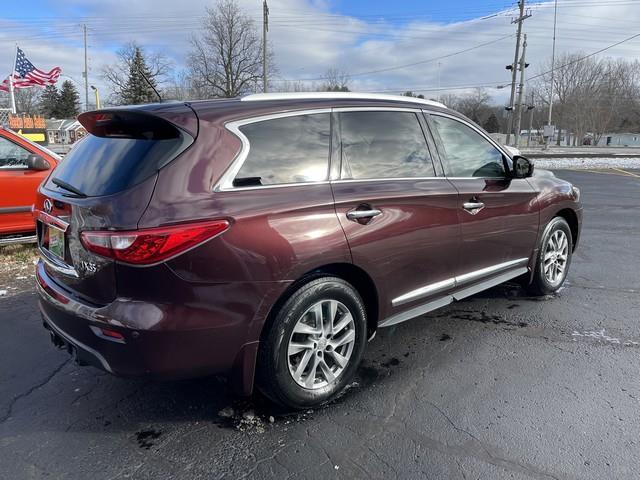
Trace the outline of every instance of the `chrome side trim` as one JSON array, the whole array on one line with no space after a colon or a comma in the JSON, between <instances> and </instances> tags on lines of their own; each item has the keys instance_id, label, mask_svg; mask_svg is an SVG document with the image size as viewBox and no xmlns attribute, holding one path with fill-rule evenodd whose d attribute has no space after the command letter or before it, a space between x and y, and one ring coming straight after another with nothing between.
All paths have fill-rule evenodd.
<instances>
[{"instance_id":1,"label":"chrome side trim","mask_svg":"<svg viewBox=\"0 0 640 480\"><path fill-rule=\"evenodd\" d=\"M323 184L329 182L328 180L315 182L305 182L290 184L285 184L269 185L249 187L233 187L233 181L248 156L250 149L250 143L247 137L240 131L239 127L249 124L273 119L294 116L313 114L331 114L331 108L313 109L282 112L239 120L227 123L224 127L231 132L241 140L241 150L218 181L213 188L213 192L226 191L240 191L271 188L278 188L294 186ZM329 167L329 157L327 157L327 170Z\"/></svg>"},{"instance_id":2,"label":"chrome side trim","mask_svg":"<svg viewBox=\"0 0 640 480\"><path fill-rule=\"evenodd\" d=\"M436 101L396 95L371 93L349 92L290 92L288 93L260 93L247 95L241 98L241 101L259 101L282 100L315 99L340 100L362 99L367 100L380 100L395 101L440 107L441 108L448 108L444 104Z\"/></svg>"},{"instance_id":3,"label":"chrome side trim","mask_svg":"<svg viewBox=\"0 0 640 480\"><path fill-rule=\"evenodd\" d=\"M331 181L332 184L350 183L373 182L384 182L405 181L437 180L441 180L445 181L448 179L444 177L390 177L388 178L375 178L353 179L336 179Z\"/></svg>"},{"instance_id":4,"label":"chrome side trim","mask_svg":"<svg viewBox=\"0 0 640 480\"><path fill-rule=\"evenodd\" d=\"M491 274L499 272L503 270L509 269L511 267L525 263L528 263L529 258L521 258L519 259L513 260L471 272L455 277L456 281L456 284L466 283Z\"/></svg>"},{"instance_id":5,"label":"chrome side trim","mask_svg":"<svg viewBox=\"0 0 640 480\"><path fill-rule=\"evenodd\" d=\"M8 207L4 207L0 208L0 214L9 214L22 213L26 213L31 211L31 207L32 206L28 205L26 206Z\"/></svg>"},{"instance_id":6,"label":"chrome side trim","mask_svg":"<svg viewBox=\"0 0 640 480\"><path fill-rule=\"evenodd\" d=\"M388 327L406 321L442 307L446 306L454 301L454 297L451 294L412 308L406 311L391 316L379 323L379 327Z\"/></svg>"},{"instance_id":7,"label":"chrome side trim","mask_svg":"<svg viewBox=\"0 0 640 480\"><path fill-rule=\"evenodd\" d=\"M0 246L13 244L30 243L36 243L38 238L34 235L29 235L27 236L17 236L4 238L0 238Z\"/></svg>"},{"instance_id":8,"label":"chrome side trim","mask_svg":"<svg viewBox=\"0 0 640 480\"><path fill-rule=\"evenodd\" d=\"M523 263L528 263L529 258L522 258L510 261L467 273L459 276L450 278L418 288L418 289L408 292L392 300L392 306L398 306L416 299L430 295L446 289L460 285L488 275L502 271Z\"/></svg>"},{"instance_id":9,"label":"chrome side trim","mask_svg":"<svg viewBox=\"0 0 640 480\"><path fill-rule=\"evenodd\" d=\"M517 277L529 271L527 267L521 267L509 271L485 281L443 296L412 308L406 311L388 317L379 323L379 328L388 327L409 320L450 304L454 301L460 300L500 284Z\"/></svg>"},{"instance_id":10,"label":"chrome side trim","mask_svg":"<svg viewBox=\"0 0 640 480\"><path fill-rule=\"evenodd\" d=\"M392 300L392 306L398 306L418 298L444 290L456 286L455 277L453 277L448 279L428 285L419 288L404 294Z\"/></svg>"},{"instance_id":11,"label":"chrome side trim","mask_svg":"<svg viewBox=\"0 0 640 480\"><path fill-rule=\"evenodd\" d=\"M455 300L460 300L502 283L519 276L528 272L528 267L521 267L514 270L511 270L498 276L494 277L483 282L454 292L453 296Z\"/></svg>"}]
</instances>

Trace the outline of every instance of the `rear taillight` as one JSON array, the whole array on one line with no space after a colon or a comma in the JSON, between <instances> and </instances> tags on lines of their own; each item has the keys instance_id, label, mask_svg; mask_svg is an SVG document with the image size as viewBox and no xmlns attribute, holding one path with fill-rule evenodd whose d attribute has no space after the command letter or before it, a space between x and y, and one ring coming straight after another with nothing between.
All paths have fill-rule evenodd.
<instances>
[{"instance_id":1,"label":"rear taillight","mask_svg":"<svg viewBox=\"0 0 640 480\"><path fill-rule=\"evenodd\" d=\"M135 265L151 265L170 259L218 235L228 229L230 224L228 220L217 220L208 222L193 223L131 231L85 231L81 233L81 239L84 246L87 250L102 256Z\"/></svg>"}]
</instances>

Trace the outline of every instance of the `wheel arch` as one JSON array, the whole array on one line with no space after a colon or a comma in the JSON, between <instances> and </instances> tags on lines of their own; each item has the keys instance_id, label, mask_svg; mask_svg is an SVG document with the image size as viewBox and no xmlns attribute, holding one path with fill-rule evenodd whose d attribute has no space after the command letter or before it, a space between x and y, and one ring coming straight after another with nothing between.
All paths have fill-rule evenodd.
<instances>
[{"instance_id":1,"label":"wheel arch","mask_svg":"<svg viewBox=\"0 0 640 480\"><path fill-rule=\"evenodd\" d=\"M279 309L294 292L303 285L317 278L325 276L332 276L340 278L353 286L361 297L364 303L367 316L367 328L368 338L371 338L375 333L377 329L379 314L379 297L377 289L371 277L362 269L350 263L332 263L315 268L305 273L297 280L292 283L278 298L270 309L262 328L260 335L261 342L269 331Z\"/></svg>"},{"instance_id":2,"label":"wheel arch","mask_svg":"<svg viewBox=\"0 0 640 480\"><path fill-rule=\"evenodd\" d=\"M575 251L578 242L579 228L579 224L578 217L576 213L572 208L566 208L561 210L556 213L555 217L560 217L564 219L568 224L570 228L571 232L572 240L572 251Z\"/></svg>"}]
</instances>

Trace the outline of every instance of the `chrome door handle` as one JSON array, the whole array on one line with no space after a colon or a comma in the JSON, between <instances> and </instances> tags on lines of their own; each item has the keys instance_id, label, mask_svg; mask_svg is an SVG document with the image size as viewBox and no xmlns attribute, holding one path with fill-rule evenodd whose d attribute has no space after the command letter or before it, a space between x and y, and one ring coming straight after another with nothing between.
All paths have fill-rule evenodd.
<instances>
[{"instance_id":1,"label":"chrome door handle","mask_svg":"<svg viewBox=\"0 0 640 480\"><path fill-rule=\"evenodd\" d=\"M357 220L371 218L381 215L383 211L376 209L371 209L367 210L352 210L346 213L347 218L350 220Z\"/></svg>"},{"instance_id":2,"label":"chrome door handle","mask_svg":"<svg viewBox=\"0 0 640 480\"><path fill-rule=\"evenodd\" d=\"M479 202L475 201L477 202L466 202L463 204L463 208L469 213L473 215L475 215L482 210L485 206L484 202Z\"/></svg>"}]
</instances>

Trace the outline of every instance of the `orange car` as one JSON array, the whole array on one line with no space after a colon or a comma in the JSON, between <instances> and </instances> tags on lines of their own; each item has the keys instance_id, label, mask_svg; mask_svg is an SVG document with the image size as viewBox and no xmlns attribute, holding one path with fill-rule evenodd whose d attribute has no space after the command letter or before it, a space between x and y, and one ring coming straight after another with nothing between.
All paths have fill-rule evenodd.
<instances>
[{"instance_id":1,"label":"orange car","mask_svg":"<svg viewBox=\"0 0 640 480\"><path fill-rule=\"evenodd\" d=\"M31 211L35 198L37 188L61 159L53 153L10 130L0 127L0 244L6 243L6 235L35 235L35 226Z\"/></svg>"}]
</instances>

